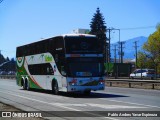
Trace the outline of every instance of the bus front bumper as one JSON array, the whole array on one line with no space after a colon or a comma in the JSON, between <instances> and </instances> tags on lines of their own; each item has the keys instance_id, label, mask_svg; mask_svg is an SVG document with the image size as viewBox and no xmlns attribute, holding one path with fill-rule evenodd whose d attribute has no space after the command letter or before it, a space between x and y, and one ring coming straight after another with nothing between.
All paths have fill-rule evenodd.
<instances>
[{"instance_id":1,"label":"bus front bumper","mask_svg":"<svg viewBox=\"0 0 160 120\"><path fill-rule=\"evenodd\" d=\"M104 90L105 89L105 85L103 83L102 85L92 86L68 86L68 90L66 91L71 92L82 92L92 90L90 91Z\"/></svg>"}]
</instances>

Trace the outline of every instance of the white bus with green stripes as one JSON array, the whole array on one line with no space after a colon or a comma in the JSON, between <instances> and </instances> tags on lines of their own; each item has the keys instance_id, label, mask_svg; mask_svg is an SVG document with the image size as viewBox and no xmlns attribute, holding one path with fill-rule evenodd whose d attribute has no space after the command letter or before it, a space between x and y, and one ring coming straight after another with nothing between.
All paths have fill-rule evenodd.
<instances>
[{"instance_id":1,"label":"white bus with green stripes","mask_svg":"<svg viewBox=\"0 0 160 120\"><path fill-rule=\"evenodd\" d=\"M104 75L104 64L103 43L98 40L95 35L81 34L67 34L50 38L29 44L17 47L16 51L17 67L16 79L17 85L23 87L23 89L28 90L32 88L39 89L52 90L54 94L58 94L60 91L65 92L82 92L86 94L90 94L91 90L95 91L98 90L104 90L105 86Z\"/></svg>"}]
</instances>

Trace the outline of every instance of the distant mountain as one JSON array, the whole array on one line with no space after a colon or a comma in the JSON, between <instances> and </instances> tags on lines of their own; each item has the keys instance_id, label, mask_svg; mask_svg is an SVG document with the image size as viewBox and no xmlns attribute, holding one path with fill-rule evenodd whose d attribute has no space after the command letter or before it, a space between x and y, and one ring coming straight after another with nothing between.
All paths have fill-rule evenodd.
<instances>
[{"instance_id":1,"label":"distant mountain","mask_svg":"<svg viewBox=\"0 0 160 120\"><path fill-rule=\"evenodd\" d=\"M135 57L135 47L134 49L135 43L133 42L137 41L137 44L138 48L137 49L138 51L142 49L143 44L147 41L148 38L143 36L139 36L141 37L137 37L124 41L125 42L123 46L124 46L123 51L124 51L124 55L123 58L128 59L134 59ZM117 44L118 46L118 43L114 43L112 44L111 45L111 58L114 58L114 51L113 48L114 50L114 45ZM119 58L118 51L117 49L117 58ZM118 50L118 47L117 48Z\"/></svg>"}]
</instances>

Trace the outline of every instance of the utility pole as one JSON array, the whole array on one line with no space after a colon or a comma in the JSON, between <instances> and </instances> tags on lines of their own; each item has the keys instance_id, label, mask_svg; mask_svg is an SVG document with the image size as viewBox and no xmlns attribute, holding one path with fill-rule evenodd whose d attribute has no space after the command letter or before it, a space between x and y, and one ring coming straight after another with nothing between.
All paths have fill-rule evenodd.
<instances>
[{"instance_id":1,"label":"utility pole","mask_svg":"<svg viewBox=\"0 0 160 120\"><path fill-rule=\"evenodd\" d=\"M110 35L112 30L118 30L119 32L119 43L120 41L120 29L110 28L106 30L109 32L109 36L106 43L107 43L106 46L106 56L107 62L110 62L111 58L110 46L110 42L111 40Z\"/></svg>"},{"instance_id":2,"label":"utility pole","mask_svg":"<svg viewBox=\"0 0 160 120\"><path fill-rule=\"evenodd\" d=\"M134 42L135 46L133 46L135 49L135 55L136 59L135 68L137 68L137 50L138 46L137 45L137 41Z\"/></svg>"},{"instance_id":3,"label":"utility pole","mask_svg":"<svg viewBox=\"0 0 160 120\"><path fill-rule=\"evenodd\" d=\"M107 38L106 45L106 62L109 63L110 61L110 41L111 37L110 39L110 33L112 29L111 30L110 28L106 30L109 31L109 37Z\"/></svg>"},{"instance_id":4,"label":"utility pole","mask_svg":"<svg viewBox=\"0 0 160 120\"><path fill-rule=\"evenodd\" d=\"M116 55L116 51L119 50L115 47L117 47L116 43L114 46L114 49L111 50L114 50L114 63L116 63L116 59L117 59Z\"/></svg>"},{"instance_id":5,"label":"utility pole","mask_svg":"<svg viewBox=\"0 0 160 120\"><path fill-rule=\"evenodd\" d=\"M119 62L122 63L123 63L123 58L124 54L123 49L124 47L122 46L126 43L124 42L118 42L119 44Z\"/></svg>"}]
</instances>

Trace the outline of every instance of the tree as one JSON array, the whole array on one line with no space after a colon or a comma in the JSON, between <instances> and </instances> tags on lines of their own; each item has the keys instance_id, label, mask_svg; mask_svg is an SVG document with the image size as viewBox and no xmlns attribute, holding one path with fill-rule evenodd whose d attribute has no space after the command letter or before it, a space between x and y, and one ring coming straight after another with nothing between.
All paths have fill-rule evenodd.
<instances>
[{"instance_id":1,"label":"tree","mask_svg":"<svg viewBox=\"0 0 160 120\"><path fill-rule=\"evenodd\" d=\"M6 59L6 61L10 61L8 56Z\"/></svg>"},{"instance_id":2,"label":"tree","mask_svg":"<svg viewBox=\"0 0 160 120\"><path fill-rule=\"evenodd\" d=\"M141 54L138 59L141 59L142 58L142 54L143 54L143 58L145 55L145 62L147 67L149 68L153 68L157 69L158 67L158 72L160 72L160 23L159 26L158 24L156 28L158 29L154 32L154 33L149 36L147 41L143 46L143 48L144 52L142 53Z\"/></svg>"},{"instance_id":3,"label":"tree","mask_svg":"<svg viewBox=\"0 0 160 120\"><path fill-rule=\"evenodd\" d=\"M0 64L6 61L3 55L1 53L0 56Z\"/></svg>"},{"instance_id":4,"label":"tree","mask_svg":"<svg viewBox=\"0 0 160 120\"><path fill-rule=\"evenodd\" d=\"M104 18L102 14L103 13L101 13L99 8L97 8L96 12L93 17L91 21L90 26L91 29L90 34L96 35L99 40L99 43L103 45L104 47L104 54L106 57L106 30L107 32L106 28L108 28L104 25L106 24L104 20Z\"/></svg>"}]
</instances>

